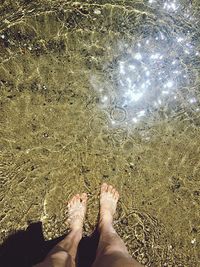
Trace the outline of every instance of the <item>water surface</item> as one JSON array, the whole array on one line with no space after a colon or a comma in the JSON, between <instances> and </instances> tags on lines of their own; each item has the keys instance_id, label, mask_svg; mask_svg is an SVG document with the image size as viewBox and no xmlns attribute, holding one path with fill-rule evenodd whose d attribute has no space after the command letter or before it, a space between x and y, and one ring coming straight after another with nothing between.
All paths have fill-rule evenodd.
<instances>
[{"instance_id":1,"label":"water surface","mask_svg":"<svg viewBox=\"0 0 200 267\"><path fill-rule=\"evenodd\" d=\"M200 135L200 86L199 76L200 54L199 30L200 26L198 1L181 0L173 1L76 1L13 1L1 1L0 12L1 16L0 31L0 84L1 88L0 113L0 154L1 196L0 209L1 241L15 229L25 229L30 222L42 220L45 238L50 239L65 233L66 202L74 193L86 191L89 195L88 211L84 231L85 235L91 233L97 221L99 185L105 181L117 187L121 196L115 224L120 235L125 241L131 254L147 266L197 266L200 259L199 249L200 235L200 177L199 145Z\"/></svg>"}]
</instances>

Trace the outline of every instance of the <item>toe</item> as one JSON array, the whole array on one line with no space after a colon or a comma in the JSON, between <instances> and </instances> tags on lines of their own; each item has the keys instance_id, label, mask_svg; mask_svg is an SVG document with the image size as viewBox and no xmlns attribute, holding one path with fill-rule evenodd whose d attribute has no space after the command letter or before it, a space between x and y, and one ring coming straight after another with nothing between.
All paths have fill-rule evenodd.
<instances>
[{"instance_id":1,"label":"toe","mask_svg":"<svg viewBox=\"0 0 200 267\"><path fill-rule=\"evenodd\" d=\"M75 201L78 202L80 202L80 197L81 199L80 194L77 194L75 197Z\"/></svg>"},{"instance_id":2,"label":"toe","mask_svg":"<svg viewBox=\"0 0 200 267\"><path fill-rule=\"evenodd\" d=\"M113 188L111 193L112 193L114 197L116 191L116 190L117 189Z\"/></svg>"},{"instance_id":3,"label":"toe","mask_svg":"<svg viewBox=\"0 0 200 267\"><path fill-rule=\"evenodd\" d=\"M105 183L103 183L101 187L101 193L102 193L107 191L108 185Z\"/></svg>"},{"instance_id":4,"label":"toe","mask_svg":"<svg viewBox=\"0 0 200 267\"><path fill-rule=\"evenodd\" d=\"M68 205L68 207L71 207L73 205L74 197L76 196L74 196L69 200Z\"/></svg>"},{"instance_id":5,"label":"toe","mask_svg":"<svg viewBox=\"0 0 200 267\"><path fill-rule=\"evenodd\" d=\"M74 196L73 197L70 202L72 206L75 202L76 200L76 195Z\"/></svg>"},{"instance_id":6,"label":"toe","mask_svg":"<svg viewBox=\"0 0 200 267\"><path fill-rule=\"evenodd\" d=\"M87 199L87 194L85 193L84 192L81 196L82 203L86 203Z\"/></svg>"},{"instance_id":7,"label":"toe","mask_svg":"<svg viewBox=\"0 0 200 267\"><path fill-rule=\"evenodd\" d=\"M119 198L119 194L116 190L114 195L116 200L120 199Z\"/></svg>"},{"instance_id":8,"label":"toe","mask_svg":"<svg viewBox=\"0 0 200 267\"><path fill-rule=\"evenodd\" d=\"M79 198L79 194L75 194L77 195L74 195L70 202L71 206L72 206L77 202Z\"/></svg>"},{"instance_id":9,"label":"toe","mask_svg":"<svg viewBox=\"0 0 200 267\"><path fill-rule=\"evenodd\" d=\"M108 192L112 193L112 189L113 189L112 185L109 185L108 188Z\"/></svg>"}]
</instances>

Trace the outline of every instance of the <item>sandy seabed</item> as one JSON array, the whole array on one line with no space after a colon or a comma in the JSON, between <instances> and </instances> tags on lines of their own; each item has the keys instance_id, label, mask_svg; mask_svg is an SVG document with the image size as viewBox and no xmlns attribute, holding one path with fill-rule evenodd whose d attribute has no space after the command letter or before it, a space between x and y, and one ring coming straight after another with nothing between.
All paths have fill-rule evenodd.
<instances>
[{"instance_id":1,"label":"sandy seabed","mask_svg":"<svg viewBox=\"0 0 200 267\"><path fill-rule=\"evenodd\" d=\"M197 267L199 261L200 223L199 205L200 201L200 177L199 144L200 136L199 99L199 81L196 77L199 70L199 58L191 56L190 61L182 55L179 48L170 57L180 56L191 83L181 84L177 93L178 103L174 103L169 96L162 106L153 108L147 101L143 105L147 116L137 123L132 117L135 110L129 103L122 105L119 85L124 76L117 80L118 61L130 56L129 45L147 36L154 39L155 33L163 30L166 35L184 33L186 23L199 48L199 18L192 22L184 21L179 13L170 15L149 5L147 1L140 2L128 1L86 1L82 2L64 1L17 1L13 3L4 0L0 8L1 19L0 32L0 160L0 221L2 242L14 230L25 229L30 223L41 221L45 238L50 239L65 234L66 202L74 193L87 192L89 196L87 217L84 228L84 235L92 233L97 221L98 211L98 197L101 183L105 181L113 185L119 190L120 199L115 220L115 228L126 243L131 254L146 266L184 266ZM198 8L198 2L192 7L194 18ZM195 101L187 101L187 95L195 96ZM152 91L151 96L157 100L157 92ZM135 59L139 67L139 56ZM138 103L137 109L141 111Z\"/></svg>"}]
</instances>

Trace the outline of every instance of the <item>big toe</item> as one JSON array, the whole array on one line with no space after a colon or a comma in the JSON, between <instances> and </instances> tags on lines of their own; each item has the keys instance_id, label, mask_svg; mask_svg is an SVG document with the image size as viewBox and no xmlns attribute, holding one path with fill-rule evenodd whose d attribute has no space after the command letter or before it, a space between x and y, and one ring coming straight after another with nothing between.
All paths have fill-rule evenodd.
<instances>
[{"instance_id":1,"label":"big toe","mask_svg":"<svg viewBox=\"0 0 200 267\"><path fill-rule=\"evenodd\" d=\"M113 187L114 186L110 185L108 187L108 191L111 195L112 193Z\"/></svg>"},{"instance_id":2,"label":"big toe","mask_svg":"<svg viewBox=\"0 0 200 267\"><path fill-rule=\"evenodd\" d=\"M101 187L101 193L107 192L108 188L108 185L105 183L103 183Z\"/></svg>"}]
</instances>

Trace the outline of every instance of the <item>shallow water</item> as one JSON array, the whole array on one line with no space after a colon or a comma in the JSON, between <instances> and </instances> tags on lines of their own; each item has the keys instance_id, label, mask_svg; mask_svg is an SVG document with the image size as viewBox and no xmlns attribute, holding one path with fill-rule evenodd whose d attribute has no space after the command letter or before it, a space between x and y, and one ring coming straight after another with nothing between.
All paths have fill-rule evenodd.
<instances>
[{"instance_id":1,"label":"shallow water","mask_svg":"<svg viewBox=\"0 0 200 267\"><path fill-rule=\"evenodd\" d=\"M121 196L115 222L116 228L125 241L131 254L147 266L197 266L200 259L200 216L199 212L200 196L199 160L200 116L200 85L199 76L200 54L200 36L199 3L194 1L106 1L18 1L11 2L6 0L1 2L0 47L0 84L1 88L0 115L0 153L1 197L0 208L1 242L14 229L24 229L31 222L42 220L45 238L50 239L65 233L66 202L74 193L86 191L89 195L88 211L84 231L85 235L91 233L97 221L99 185L104 181L116 186Z\"/></svg>"}]
</instances>

